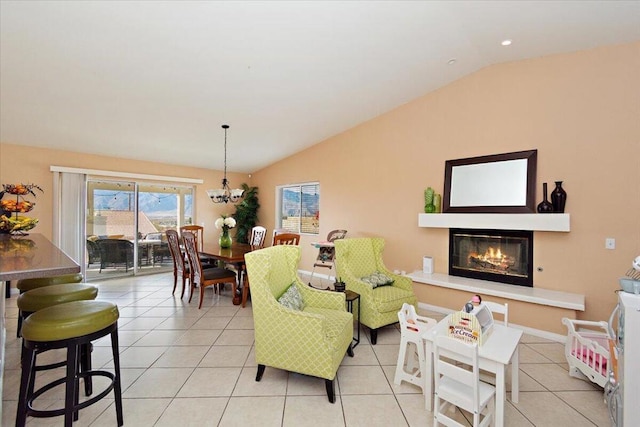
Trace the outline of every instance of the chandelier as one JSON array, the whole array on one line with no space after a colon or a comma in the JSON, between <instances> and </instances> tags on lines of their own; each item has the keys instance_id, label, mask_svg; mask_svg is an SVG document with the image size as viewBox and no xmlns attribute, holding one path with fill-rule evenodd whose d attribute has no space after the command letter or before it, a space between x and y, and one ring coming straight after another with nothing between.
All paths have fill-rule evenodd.
<instances>
[{"instance_id":1,"label":"chandelier","mask_svg":"<svg viewBox=\"0 0 640 427\"><path fill-rule=\"evenodd\" d=\"M227 179L227 130L230 126L225 124L221 126L224 130L224 175L222 181L222 188L218 189L207 190L208 195L214 203L227 203L230 201L235 204L242 199L244 189L230 189L228 180Z\"/></svg>"}]
</instances>

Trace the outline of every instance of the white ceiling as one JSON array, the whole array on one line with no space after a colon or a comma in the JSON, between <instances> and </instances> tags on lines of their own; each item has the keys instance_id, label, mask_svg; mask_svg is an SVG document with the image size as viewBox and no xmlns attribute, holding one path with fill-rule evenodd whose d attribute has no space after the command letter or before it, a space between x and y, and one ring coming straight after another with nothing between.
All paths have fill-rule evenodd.
<instances>
[{"instance_id":1,"label":"white ceiling","mask_svg":"<svg viewBox=\"0 0 640 427\"><path fill-rule=\"evenodd\" d=\"M0 1L0 138L1 142L54 148L214 169L223 168L223 123L228 123L228 170L238 172L252 172L491 64L640 40L640 1L252 1ZM502 39L513 39L511 47L500 46Z\"/></svg>"}]
</instances>

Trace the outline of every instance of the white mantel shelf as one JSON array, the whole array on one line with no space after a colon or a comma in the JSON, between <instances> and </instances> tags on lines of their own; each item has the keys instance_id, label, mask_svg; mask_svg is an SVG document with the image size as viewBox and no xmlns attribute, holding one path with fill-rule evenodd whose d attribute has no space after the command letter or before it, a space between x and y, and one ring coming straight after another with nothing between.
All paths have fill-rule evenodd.
<instances>
[{"instance_id":1,"label":"white mantel shelf","mask_svg":"<svg viewBox=\"0 0 640 427\"><path fill-rule=\"evenodd\" d=\"M437 228L458 228L481 229L516 230L566 232L570 232L570 214L497 214L481 213L477 214L471 213L448 213L428 214L420 213L418 216L418 223L419 227Z\"/></svg>"},{"instance_id":2,"label":"white mantel shelf","mask_svg":"<svg viewBox=\"0 0 640 427\"><path fill-rule=\"evenodd\" d=\"M501 283L467 278L437 273L428 274L421 271L416 271L406 275L415 282L463 291L484 296L494 296L507 299L574 310L585 311L585 299L584 295L577 294L531 287L509 285Z\"/></svg>"}]
</instances>

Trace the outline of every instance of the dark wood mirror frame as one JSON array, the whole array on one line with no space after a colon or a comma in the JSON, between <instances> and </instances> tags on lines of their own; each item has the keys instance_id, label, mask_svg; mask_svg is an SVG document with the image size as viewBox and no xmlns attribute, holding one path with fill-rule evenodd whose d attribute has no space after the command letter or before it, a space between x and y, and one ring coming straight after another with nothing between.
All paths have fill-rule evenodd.
<instances>
[{"instance_id":1,"label":"dark wood mirror frame","mask_svg":"<svg viewBox=\"0 0 640 427\"><path fill-rule=\"evenodd\" d=\"M443 212L448 213L536 213L536 184L537 150L524 151L492 155L445 161L445 185L443 201ZM523 182L522 186L516 189L514 194L499 193L504 182L504 176L495 179L495 194L500 194L499 199L508 199L513 196L513 200L521 200L522 203L495 202L487 198L486 203L476 201L472 205L451 203L460 190L455 186L461 184L452 178L457 167L476 165L483 168L483 172L490 171L491 167L495 165L497 169L504 168L512 164L519 164L523 162L511 162L515 160L523 160L526 165L526 170L516 172L521 175L515 181ZM474 192L474 198L482 198ZM487 176L482 176L482 182ZM462 168L457 170L462 173Z\"/></svg>"}]
</instances>

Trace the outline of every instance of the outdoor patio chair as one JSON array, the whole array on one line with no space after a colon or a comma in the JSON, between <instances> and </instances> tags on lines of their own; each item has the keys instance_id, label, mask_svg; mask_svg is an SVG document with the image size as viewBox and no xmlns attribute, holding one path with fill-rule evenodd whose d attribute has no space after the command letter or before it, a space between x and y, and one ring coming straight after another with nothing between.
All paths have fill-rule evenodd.
<instances>
[{"instance_id":1,"label":"outdoor patio chair","mask_svg":"<svg viewBox=\"0 0 640 427\"><path fill-rule=\"evenodd\" d=\"M108 267L113 267L124 266L127 273L129 267L133 267L134 253L134 245L131 241L120 239L100 239L96 241L100 251L100 268L99 272Z\"/></svg>"}]
</instances>

